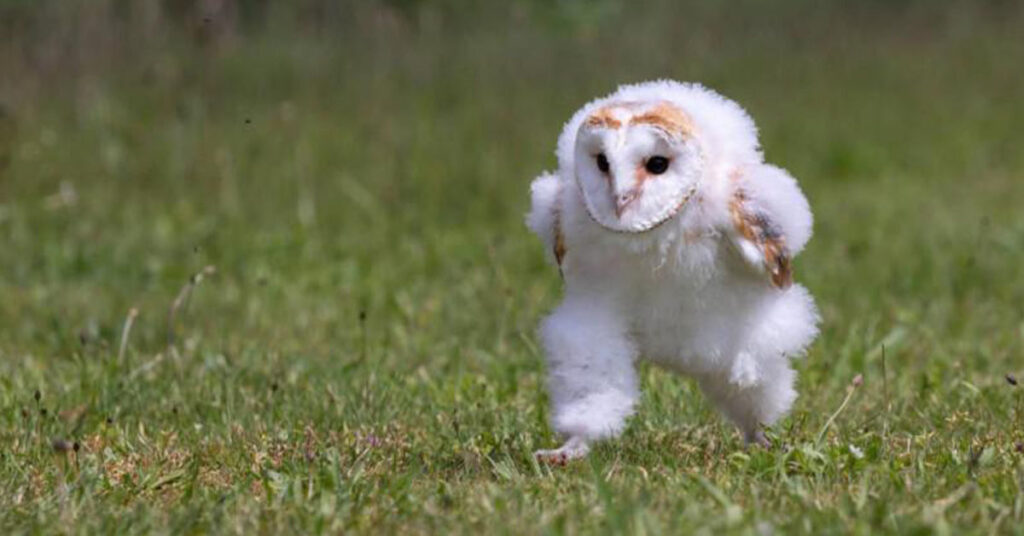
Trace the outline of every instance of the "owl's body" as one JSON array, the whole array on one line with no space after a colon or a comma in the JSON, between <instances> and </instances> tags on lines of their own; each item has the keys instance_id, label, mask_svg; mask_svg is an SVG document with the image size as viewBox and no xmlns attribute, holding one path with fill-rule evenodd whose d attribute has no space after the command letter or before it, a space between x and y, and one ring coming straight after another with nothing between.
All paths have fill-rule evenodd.
<instances>
[{"instance_id":1,"label":"owl's body","mask_svg":"<svg viewBox=\"0 0 1024 536\"><path fill-rule=\"evenodd\" d=\"M541 325L541 335L547 354L554 429L569 439L563 448L537 454L557 461L586 454L589 443L619 434L639 395L633 362L642 358L695 378L711 401L738 426L748 441L763 441L759 426L772 424L789 409L796 396L790 359L801 353L817 334L817 313L811 297L802 286L791 284L790 261L811 236L811 209L795 181L785 172L763 162L753 122L739 106L699 86L664 81L625 87L585 106L567 123L558 144L559 171L537 177L532 186L532 209L527 224L541 237L561 271L565 286L565 299Z\"/></svg>"}]
</instances>

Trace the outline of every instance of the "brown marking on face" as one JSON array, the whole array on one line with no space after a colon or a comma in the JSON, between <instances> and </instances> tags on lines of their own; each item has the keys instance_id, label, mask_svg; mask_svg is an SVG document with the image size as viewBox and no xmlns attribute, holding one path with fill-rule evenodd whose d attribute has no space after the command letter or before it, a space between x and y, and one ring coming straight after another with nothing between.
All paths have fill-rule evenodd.
<instances>
[{"instance_id":1,"label":"brown marking on face","mask_svg":"<svg viewBox=\"0 0 1024 536\"><path fill-rule=\"evenodd\" d=\"M638 185L642 184L653 176L647 171L646 166L646 162L642 162L636 169L634 173L635 179Z\"/></svg>"},{"instance_id":2,"label":"brown marking on face","mask_svg":"<svg viewBox=\"0 0 1024 536\"><path fill-rule=\"evenodd\" d=\"M693 135L694 129L691 119L681 109L670 103L666 102L662 102L640 115L632 117L629 124L647 124L660 129L674 136L681 137L689 137Z\"/></svg>"},{"instance_id":3,"label":"brown marking on face","mask_svg":"<svg viewBox=\"0 0 1024 536\"><path fill-rule=\"evenodd\" d=\"M635 183L634 187L626 194L628 198L626 202L622 204L616 204L616 216L620 218L622 214L629 205L641 196L645 182L653 177L646 169L645 165L642 164L636 168L634 173Z\"/></svg>"},{"instance_id":4,"label":"brown marking on face","mask_svg":"<svg viewBox=\"0 0 1024 536\"><path fill-rule=\"evenodd\" d=\"M611 112L617 107L611 104L596 111L587 118L586 123L589 126L595 128L603 128L616 129L621 128L622 124Z\"/></svg>"},{"instance_id":5,"label":"brown marking on face","mask_svg":"<svg viewBox=\"0 0 1024 536\"><path fill-rule=\"evenodd\" d=\"M640 190L643 186L643 185L647 180L651 178L651 175L647 172L644 164L640 164L635 171L635 189Z\"/></svg>"},{"instance_id":6,"label":"brown marking on face","mask_svg":"<svg viewBox=\"0 0 1024 536\"><path fill-rule=\"evenodd\" d=\"M738 188L730 202L730 211L735 228L746 239L752 242L762 251L764 266L770 275L772 284L778 288L783 289L788 288L792 283L792 271L790 255L786 246L784 237L775 224L764 214L750 211L746 203L748 195L742 190ZM738 173L734 173L733 178L738 178Z\"/></svg>"}]
</instances>

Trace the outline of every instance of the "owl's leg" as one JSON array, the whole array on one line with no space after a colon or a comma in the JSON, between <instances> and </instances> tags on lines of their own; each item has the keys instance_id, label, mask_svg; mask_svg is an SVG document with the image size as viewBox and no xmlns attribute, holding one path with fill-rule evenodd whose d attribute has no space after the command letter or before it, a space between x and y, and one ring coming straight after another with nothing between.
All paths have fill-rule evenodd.
<instances>
[{"instance_id":1,"label":"owl's leg","mask_svg":"<svg viewBox=\"0 0 1024 536\"><path fill-rule=\"evenodd\" d=\"M552 407L552 425L556 432L569 439L560 449L536 451L537 458L543 461L560 463L587 455L591 442L616 436L621 432L638 396L637 382L633 364L636 351L627 333L626 324L609 299L570 296L541 325L541 335L548 358L548 385Z\"/></svg>"},{"instance_id":2,"label":"owl's leg","mask_svg":"<svg viewBox=\"0 0 1024 536\"><path fill-rule=\"evenodd\" d=\"M789 359L801 353L817 333L818 316L812 300L803 287L795 285L782 293L773 294L754 311L745 326L749 331L735 338L743 341L735 353L728 369L701 379L701 387L712 402L739 427L747 443L768 444L760 426L771 425L788 412L797 396L794 386L796 376Z\"/></svg>"},{"instance_id":3,"label":"owl's leg","mask_svg":"<svg viewBox=\"0 0 1024 536\"><path fill-rule=\"evenodd\" d=\"M788 412L797 396L794 385L796 375L785 356L781 356L758 363L757 379L752 384L746 381L737 385L735 376L731 374L701 378L700 385L707 398L738 427L748 445L753 444L768 446L768 441L763 432L762 426L770 426Z\"/></svg>"}]
</instances>

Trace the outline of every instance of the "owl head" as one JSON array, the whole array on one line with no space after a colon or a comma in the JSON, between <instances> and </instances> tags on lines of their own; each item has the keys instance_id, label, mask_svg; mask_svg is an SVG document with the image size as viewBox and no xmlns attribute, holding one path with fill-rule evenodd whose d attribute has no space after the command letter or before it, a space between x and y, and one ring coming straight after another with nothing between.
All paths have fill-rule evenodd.
<instances>
[{"instance_id":1,"label":"owl head","mask_svg":"<svg viewBox=\"0 0 1024 536\"><path fill-rule=\"evenodd\" d=\"M614 94L589 104L579 111L567 125L559 143L560 166L564 177L575 182L587 212L596 223L611 231L639 233L651 230L676 216L702 188L711 187L723 176L726 167L760 159L753 122L739 106L700 86L670 82L653 82L621 88Z\"/></svg>"}]
</instances>

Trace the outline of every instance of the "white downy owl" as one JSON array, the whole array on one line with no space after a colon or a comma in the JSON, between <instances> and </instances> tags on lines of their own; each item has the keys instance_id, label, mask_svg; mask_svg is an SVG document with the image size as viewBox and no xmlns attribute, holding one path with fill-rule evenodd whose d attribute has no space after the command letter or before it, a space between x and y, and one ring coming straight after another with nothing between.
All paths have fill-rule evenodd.
<instances>
[{"instance_id":1,"label":"white downy owl","mask_svg":"<svg viewBox=\"0 0 1024 536\"><path fill-rule=\"evenodd\" d=\"M738 427L748 443L767 443L761 427L772 424L789 410L796 397L791 359L801 353L817 334L818 315L812 298L804 287L792 284L791 259L804 247L812 232L810 205L788 172L764 162L753 121L739 105L699 85L660 81L621 87L613 94L586 104L566 125L557 143L558 172L542 174L531 185L532 207L526 223L543 240L564 278L565 299L541 324L540 333L547 356L553 429L568 440L561 448L536 452L538 459L558 463L586 455L592 442L619 435L639 396L634 361L643 358L696 379L706 396Z\"/></svg>"}]
</instances>

